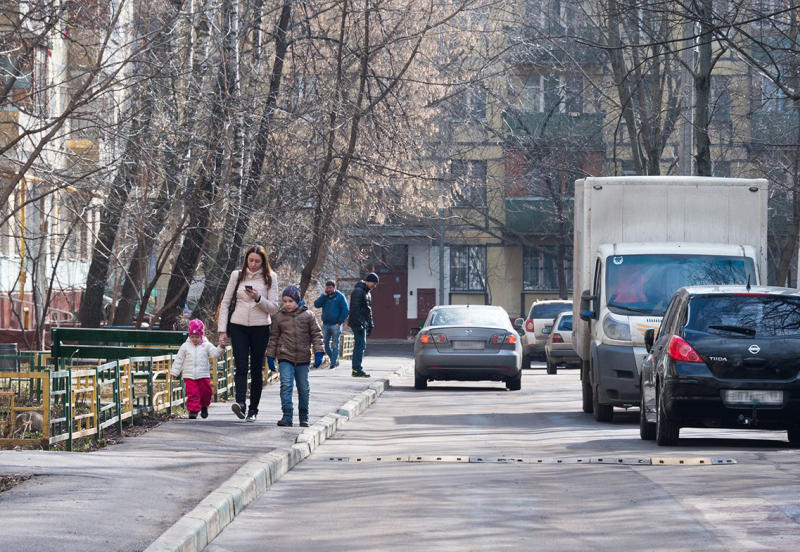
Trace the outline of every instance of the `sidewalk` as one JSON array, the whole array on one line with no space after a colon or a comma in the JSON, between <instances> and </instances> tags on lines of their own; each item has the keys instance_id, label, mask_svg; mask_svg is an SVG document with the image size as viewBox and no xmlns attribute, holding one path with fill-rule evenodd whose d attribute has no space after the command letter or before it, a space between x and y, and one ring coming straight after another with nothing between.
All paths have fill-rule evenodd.
<instances>
[{"instance_id":1,"label":"sidewalk","mask_svg":"<svg viewBox=\"0 0 800 552\"><path fill-rule=\"evenodd\" d=\"M0 474L32 474L32 478L0 495L0 549L8 552L143 551L218 488L230 486L229 479L244 465L273 451L284 454L292 448L303 428L295 427L281 428L275 425L281 411L277 384L264 387L257 423L245 423L238 420L230 410L230 403L212 403L207 420L182 419L170 421L140 436L126 439L123 443L92 453L32 451L0 451ZM345 361L335 370L311 371L310 421L313 428L306 429L301 441L329 432L336 423L345 423L346 417L324 416L337 412L344 404L356 416L367 403L362 397L380 395L380 390L363 394L368 388L382 389L393 373L410 365L411 347L405 344L370 344L364 366L373 378L363 379L350 377L350 361ZM152 548L164 549L162 540ZM347 401L361 396L361 403Z\"/></svg>"}]
</instances>

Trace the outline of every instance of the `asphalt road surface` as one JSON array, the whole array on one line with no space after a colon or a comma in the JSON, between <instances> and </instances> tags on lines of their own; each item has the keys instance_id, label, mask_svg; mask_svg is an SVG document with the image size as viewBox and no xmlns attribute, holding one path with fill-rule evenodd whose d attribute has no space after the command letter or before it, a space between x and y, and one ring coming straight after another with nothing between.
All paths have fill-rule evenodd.
<instances>
[{"instance_id":1,"label":"asphalt road surface","mask_svg":"<svg viewBox=\"0 0 800 552\"><path fill-rule=\"evenodd\" d=\"M398 550L799 550L800 542L800 489L798 452L787 445L785 432L683 429L679 446L661 447L638 438L638 411L616 411L614 423L602 424L580 411L580 388L577 370L560 370L558 375L547 375L540 365L524 374L522 392L508 392L501 383L433 382L426 391L414 391L411 354L405 372L370 410L352 420L232 522L206 550L212 552Z\"/></svg>"}]
</instances>

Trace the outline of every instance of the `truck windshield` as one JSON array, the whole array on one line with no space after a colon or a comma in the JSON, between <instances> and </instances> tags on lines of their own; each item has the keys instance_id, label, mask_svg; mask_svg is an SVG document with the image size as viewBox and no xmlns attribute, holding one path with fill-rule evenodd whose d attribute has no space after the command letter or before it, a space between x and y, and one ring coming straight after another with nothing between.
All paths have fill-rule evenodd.
<instances>
[{"instance_id":1,"label":"truck windshield","mask_svg":"<svg viewBox=\"0 0 800 552\"><path fill-rule=\"evenodd\" d=\"M609 309L614 313L662 316L674 292L681 287L696 285L745 285L749 281L753 284L757 283L754 264L752 258L742 257L703 255L627 255L611 256L606 259L606 295Z\"/></svg>"}]
</instances>

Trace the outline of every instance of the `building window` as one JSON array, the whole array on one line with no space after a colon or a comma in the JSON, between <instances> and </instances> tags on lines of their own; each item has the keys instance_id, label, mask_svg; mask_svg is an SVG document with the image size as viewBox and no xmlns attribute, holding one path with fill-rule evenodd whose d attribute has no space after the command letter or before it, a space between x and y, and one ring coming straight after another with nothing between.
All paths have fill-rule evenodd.
<instances>
[{"instance_id":1,"label":"building window","mask_svg":"<svg viewBox=\"0 0 800 552\"><path fill-rule=\"evenodd\" d=\"M485 121L487 113L487 94L485 88L475 85L467 88L455 96L453 120L457 122L474 121Z\"/></svg>"},{"instance_id":2,"label":"building window","mask_svg":"<svg viewBox=\"0 0 800 552\"><path fill-rule=\"evenodd\" d=\"M712 172L714 177L720 177L729 178L731 175L731 165L729 161L714 161L712 164Z\"/></svg>"},{"instance_id":3,"label":"building window","mask_svg":"<svg viewBox=\"0 0 800 552\"><path fill-rule=\"evenodd\" d=\"M732 117L731 77L727 76L712 75L711 81L712 113L712 117L716 122L727 121L731 121Z\"/></svg>"},{"instance_id":4,"label":"building window","mask_svg":"<svg viewBox=\"0 0 800 552\"><path fill-rule=\"evenodd\" d=\"M452 160L450 170L451 181L453 185L452 189L454 205L460 208L482 208L486 206L486 161L474 160Z\"/></svg>"},{"instance_id":5,"label":"building window","mask_svg":"<svg viewBox=\"0 0 800 552\"><path fill-rule=\"evenodd\" d=\"M789 99L771 79L767 77L762 77L762 104L765 110L775 112L788 112L793 110L792 100Z\"/></svg>"},{"instance_id":6,"label":"building window","mask_svg":"<svg viewBox=\"0 0 800 552\"><path fill-rule=\"evenodd\" d=\"M536 247L523 247L523 290L528 291L555 291L559 290L558 281L558 259L556 246L540 246ZM572 281L572 262L571 255L565 251L564 268L567 290L571 290L573 286Z\"/></svg>"},{"instance_id":7,"label":"building window","mask_svg":"<svg viewBox=\"0 0 800 552\"><path fill-rule=\"evenodd\" d=\"M452 291L483 292L486 288L486 246L451 246L450 251L450 287Z\"/></svg>"},{"instance_id":8,"label":"building window","mask_svg":"<svg viewBox=\"0 0 800 552\"><path fill-rule=\"evenodd\" d=\"M540 75L529 75L524 78L520 95L520 107L523 112L534 113L538 113L543 111L543 77Z\"/></svg>"}]
</instances>

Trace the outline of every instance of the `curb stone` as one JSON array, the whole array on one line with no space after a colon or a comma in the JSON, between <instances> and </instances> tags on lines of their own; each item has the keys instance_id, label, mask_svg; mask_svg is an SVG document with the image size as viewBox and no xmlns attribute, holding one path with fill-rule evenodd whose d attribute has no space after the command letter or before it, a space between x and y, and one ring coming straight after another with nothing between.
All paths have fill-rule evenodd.
<instances>
[{"instance_id":1,"label":"curb stone","mask_svg":"<svg viewBox=\"0 0 800 552\"><path fill-rule=\"evenodd\" d=\"M339 430L346 421L361 414L390 386L389 379L380 379L371 383L368 388L354 396L335 411L324 416L312 425L299 433L291 447L275 449L249 460L218 488L205 497L197 506L186 514L154 541L144 552L201 552L241 512L295 466L309 456L315 449ZM394 376L401 374L395 371Z\"/></svg>"}]
</instances>

